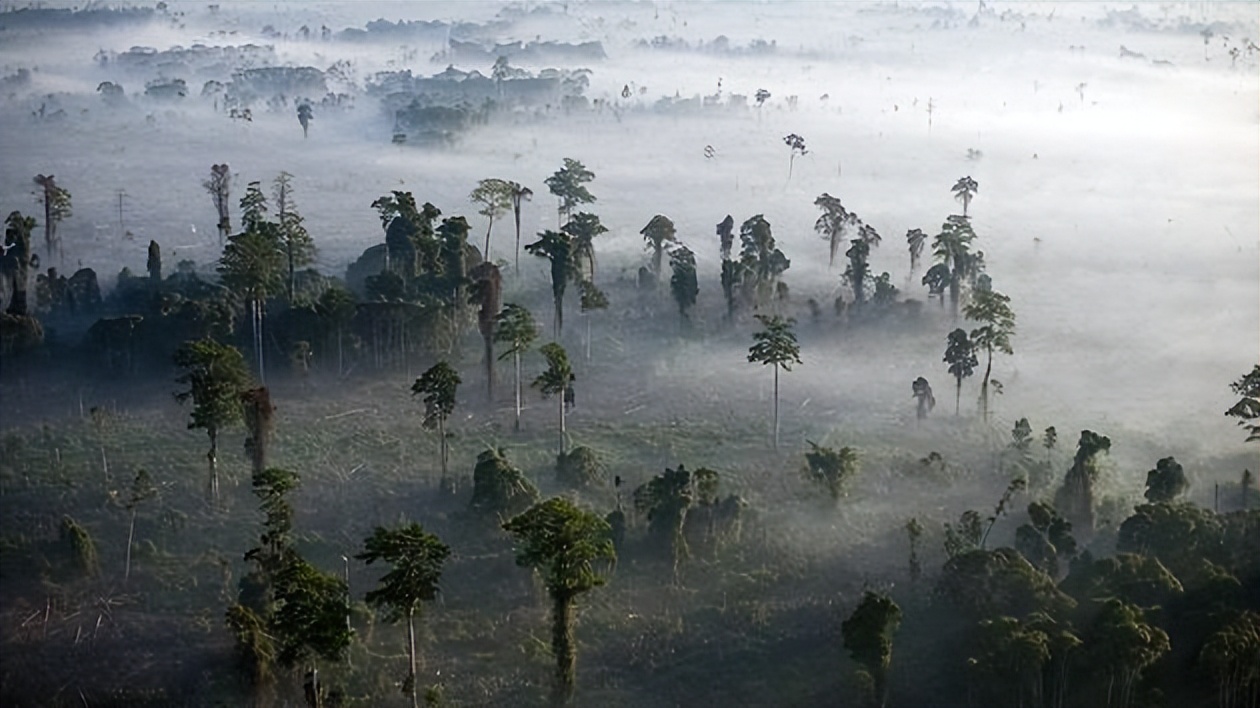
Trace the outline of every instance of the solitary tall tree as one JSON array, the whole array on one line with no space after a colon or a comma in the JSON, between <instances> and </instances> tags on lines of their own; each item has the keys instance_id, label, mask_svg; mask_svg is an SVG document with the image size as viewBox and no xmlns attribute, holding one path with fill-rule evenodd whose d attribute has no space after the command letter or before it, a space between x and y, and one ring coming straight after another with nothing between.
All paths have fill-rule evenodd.
<instances>
[{"instance_id":1,"label":"solitary tall tree","mask_svg":"<svg viewBox=\"0 0 1260 708\"><path fill-rule=\"evenodd\" d=\"M999 292L984 287L974 292L971 300L964 308L965 318L981 324L969 335L974 346L985 351L987 356L986 365L981 388L981 399L983 418L988 420L989 402L989 386L993 353L995 349L1009 355L1013 354L1010 340L1014 333L1015 325L1015 315L1009 304L1010 298Z\"/></svg>"},{"instance_id":2,"label":"solitary tall tree","mask_svg":"<svg viewBox=\"0 0 1260 708\"><path fill-rule=\"evenodd\" d=\"M516 242L515 253L515 270L519 274L519 262L521 227L521 212L523 202L532 200L533 191L513 181L506 181L508 191L509 189L515 224Z\"/></svg>"},{"instance_id":3,"label":"solitary tall tree","mask_svg":"<svg viewBox=\"0 0 1260 708\"><path fill-rule=\"evenodd\" d=\"M873 679L875 704L881 708L887 704L888 695L887 676L892 657L892 638L900 623L902 615L900 608L891 598L885 595L867 591L862 600L852 614L841 626L845 646L852 658L866 669Z\"/></svg>"},{"instance_id":4,"label":"solitary tall tree","mask_svg":"<svg viewBox=\"0 0 1260 708\"><path fill-rule=\"evenodd\" d=\"M801 363L799 346L792 328L795 323L794 319L784 319L779 316L756 315L756 319L760 322L764 329L753 334L754 342L749 351L748 361L774 366L773 423L773 447L777 451L779 436L779 370L790 371L792 365Z\"/></svg>"},{"instance_id":5,"label":"solitary tall tree","mask_svg":"<svg viewBox=\"0 0 1260 708\"><path fill-rule=\"evenodd\" d=\"M833 266L839 246L847 232L858 227L860 222L856 214L848 211L842 204L840 199L824 192L814 201L814 205L824 210L815 223L814 230L829 242L829 267Z\"/></svg>"},{"instance_id":6,"label":"solitary tall tree","mask_svg":"<svg viewBox=\"0 0 1260 708\"><path fill-rule=\"evenodd\" d=\"M572 213L574 207L596 201L595 197L584 187L596 176L579 161L569 158L564 158L563 167L545 180L550 192L557 197L559 203L558 210L558 225L563 224Z\"/></svg>"},{"instance_id":7,"label":"solitary tall tree","mask_svg":"<svg viewBox=\"0 0 1260 708\"><path fill-rule=\"evenodd\" d=\"M554 341L542 346L540 350L549 365L533 382L532 386L538 389L544 398L557 396L559 417L559 454L564 454L566 447L566 417L565 393L574 377L565 349Z\"/></svg>"},{"instance_id":8,"label":"solitary tall tree","mask_svg":"<svg viewBox=\"0 0 1260 708\"><path fill-rule=\"evenodd\" d=\"M947 345L944 355L943 361L949 365L948 370L956 379L956 417L959 413L960 403L961 385L963 378L969 377L974 373L974 369L978 364L978 360L975 354L975 346L964 329L958 328L947 335Z\"/></svg>"},{"instance_id":9,"label":"solitary tall tree","mask_svg":"<svg viewBox=\"0 0 1260 708\"><path fill-rule=\"evenodd\" d=\"M657 213L640 232L644 239L647 248L652 251L652 258L651 265L653 274L660 280L662 261L667 244L677 243L677 239L674 222L666 216Z\"/></svg>"},{"instance_id":10,"label":"solitary tall tree","mask_svg":"<svg viewBox=\"0 0 1260 708\"><path fill-rule=\"evenodd\" d=\"M803 156L808 153L804 138L798 134L792 133L783 138L784 143L789 147L790 151L789 171L788 180L791 178L794 159L798 154Z\"/></svg>"},{"instance_id":11,"label":"solitary tall tree","mask_svg":"<svg viewBox=\"0 0 1260 708\"><path fill-rule=\"evenodd\" d=\"M569 282L575 279L576 268L574 263L572 237L566 233L547 230L538 234L539 240L526 246L526 251L531 254L549 260L554 312L553 323L553 331L557 339L561 337L563 326L563 300Z\"/></svg>"},{"instance_id":12,"label":"solitary tall tree","mask_svg":"<svg viewBox=\"0 0 1260 708\"><path fill-rule=\"evenodd\" d=\"M509 357L513 358L514 375L515 415L514 430L520 431L521 403L521 374L520 357L523 352L527 351L537 336L537 326L530 312L522 306L508 302L496 317L495 341L506 344L508 348L499 355L499 360Z\"/></svg>"},{"instance_id":13,"label":"solitary tall tree","mask_svg":"<svg viewBox=\"0 0 1260 708\"><path fill-rule=\"evenodd\" d=\"M217 459L219 433L223 429L242 421L242 394L253 386L243 358L238 350L210 339L184 342L174 355L174 363L184 371L175 381L188 387L174 394L180 403L191 400L193 404L188 429L205 429L210 442L207 458L209 471L208 493L212 501L218 502L219 490Z\"/></svg>"},{"instance_id":14,"label":"solitary tall tree","mask_svg":"<svg viewBox=\"0 0 1260 708\"><path fill-rule=\"evenodd\" d=\"M203 186L211 196L218 219L217 226L219 234L219 245L221 249L231 230L231 221L230 217L231 173L228 165L225 163L212 165L210 178L202 182Z\"/></svg>"},{"instance_id":15,"label":"solitary tall tree","mask_svg":"<svg viewBox=\"0 0 1260 708\"><path fill-rule=\"evenodd\" d=\"M477 213L488 218L485 248L482 255L488 262L490 259L490 241L494 220L513 207L513 200L514 190L510 183L505 180L494 178L480 180L469 196L469 200L480 207Z\"/></svg>"},{"instance_id":16,"label":"solitary tall tree","mask_svg":"<svg viewBox=\"0 0 1260 708\"><path fill-rule=\"evenodd\" d=\"M406 617L408 630L409 676L404 686L411 699L412 708L418 708L416 687L417 679L417 660L415 618L423 603L432 601L437 598L444 563L450 555L450 548L435 535L426 531L420 524L413 523L394 529L388 529L377 526L364 543L364 551L355 557L370 565L380 559L393 567L382 577L378 588L367 593L365 599L371 605L388 610L387 619L392 622Z\"/></svg>"},{"instance_id":17,"label":"solitary tall tree","mask_svg":"<svg viewBox=\"0 0 1260 708\"><path fill-rule=\"evenodd\" d=\"M554 706L567 705L572 698L576 681L577 646L574 634L575 602L579 596L607 582L594 566L601 561L614 561L616 556L609 534L610 526L597 515L578 508L565 498L555 497L539 503L503 524L503 528L515 537L517 547L516 561L519 566L534 568L539 571L552 601L553 609L552 652L556 660L555 680L552 694Z\"/></svg>"},{"instance_id":18,"label":"solitary tall tree","mask_svg":"<svg viewBox=\"0 0 1260 708\"><path fill-rule=\"evenodd\" d=\"M681 245L670 252L670 262L672 273L670 281L671 289L674 299L678 306L680 315L685 323L690 321L690 309L695 305L698 294L698 286L695 257L691 250Z\"/></svg>"},{"instance_id":19,"label":"solitary tall tree","mask_svg":"<svg viewBox=\"0 0 1260 708\"><path fill-rule=\"evenodd\" d=\"M426 407L422 422L424 428L431 430L437 427L440 443L441 484L444 489L448 486L448 468L449 450L445 424L455 407L457 388L462 381L456 371L446 361L440 361L427 370L412 384L411 391L413 395L422 395Z\"/></svg>"},{"instance_id":20,"label":"solitary tall tree","mask_svg":"<svg viewBox=\"0 0 1260 708\"><path fill-rule=\"evenodd\" d=\"M974 196L978 191L978 183L969 176L959 178L951 189L955 197L963 206L963 216L967 217L969 205Z\"/></svg>"},{"instance_id":21,"label":"solitary tall tree","mask_svg":"<svg viewBox=\"0 0 1260 708\"><path fill-rule=\"evenodd\" d=\"M72 215L71 195L68 190L56 184L54 176L39 174L34 179L35 184L41 188L39 198L44 207L45 223L46 254L50 262L55 254L63 258L60 240L57 235L57 228L61 221Z\"/></svg>"}]
</instances>

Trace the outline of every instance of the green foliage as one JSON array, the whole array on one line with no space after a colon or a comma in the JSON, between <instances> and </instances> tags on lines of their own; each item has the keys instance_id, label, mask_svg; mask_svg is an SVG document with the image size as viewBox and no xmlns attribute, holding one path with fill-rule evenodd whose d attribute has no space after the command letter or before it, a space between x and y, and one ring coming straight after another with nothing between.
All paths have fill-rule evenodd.
<instances>
[{"instance_id":1,"label":"green foliage","mask_svg":"<svg viewBox=\"0 0 1260 708\"><path fill-rule=\"evenodd\" d=\"M433 429L440 426L453 412L456 402L456 391L462 381L457 372L446 361L440 361L427 370L412 384L411 391L413 395L421 395L426 408L422 425L427 429Z\"/></svg>"},{"instance_id":2,"label":"green foliage","mask_svg":"<svg viewBox=\"0 0 1260 708\"><path fill-rule=\"evenodd\" d=\"M1082 430L1073 464L1065 476L1063 485L1056 494L1055 506L1074 526L1087 532L1092 531L1094 526L1094 496L1093 489L1099 475L1099 455L1109 451L1111 444L1110 439L1089 430Z\"/></svg>"},{"instance_id":3,"label":"green foliage","mask_svg":"<svg viewBox=\"0 0 1260 708\"><path fill-rule=\"evenodd\" d=\"M292 174L282 171L273 182L273 199L276 205L279 239L287 267L288 276L287 282L289 300L294 301L295 295L297 270L314 262L316 252L313 240L304 224L304 219L297 209L292 196Z\"/></svg>"},{"instance_id":4,"label":"green foliage","mask_svg":"<svg viewBox=\"0 0 1260 708\"><path fill-rule=\"evenodd\" d=\"M1242 708L1250 703L1254 705L1260 697L1260 614L1254 611L1243 611L1228 617L1221 627L1208 637L1199 652L1199 660L1216 678L1219 686L1222 708Z\"/></svg>"},{"instance_id":5,"label":"green foliage","mask_svg":"<svg viewBox=\"0 0 1260 708\"><path fill-rule=\"evenodd\" d=\"M963 615L976 620L996 616L1025 617L1034 612L1046 612L1053 616L1059 616L1075 605L1074 601L1056 588L1053 579L1034 567L1017 552L1009 547L990 550L970 550L950 558L943 567L935 589L936 598Z\"/></svg>"},{"instance_id":6,"label":"green foliage","mask_svg":"<svg viewBox=\"0 0 1260 708\"><path fill-rule=\"evenodd\" d=\"M753 334L754 344L749 348L748 361L777 367L790 372L792 364L800 364L800 349L792 329L795 323L794 319L785 319L780 316L757 315L756 319L762 324L763 330Z\"/></svg>"},{"instance_id":7,"label":"green foliage","mask_svg":"<svg viewBox=\"0 0 1260 708\"><path fill-rule=\"evenodd\" d=\"M537 501L539 495L535 485L518 469L510 464L503 449L489 448L478 455L473 475L474 485L470 508L480 514L492 514L507 516L517 513Z\"/></svg>"},{"instance_id":8,"label":"green foliage","mask_svg":"<svg viewBox=\"0 0 1260 708\"><path fill-rule=\"evenodd\" d=\"M1024 705L1026 697L1028 705L1036 705L1039 694L1043 666L1051 659L1051 638L1032 621L1026 622L1010 617L980 620L973 654L968 660L968 665L979 680L974 684L979 694L987 697L991 705Z\"/></svg>"},{"instance_id":9,"label":"green foliage","mask_svg":"<svg viewBox=\"0 0 1260 708\"><path fill-rule=\"evenodd\" d=\"M689 311L695 305L698 294L698 286L695 257L691 250L684 246L679 246L670 252L670 264L672 273L670 281L671 291L680 313L684 320L689 319Z\"/></svg>"},{"instance_id":10,"label":"green foliage","mask_svg":"<svg viewBox=\"0 0 1260 708\"><path fill-rule=\"evenodd\" d=\"M1088 659L1095 669L1109 677L1109 681L1118 692L1114 705L1123 708L1131 705L1134 686L1141 676L1142 672L1170 650L1169 636L1160 628L1147 623L1143 611L1138 607L1114 598L1107 600L1090 630L1086 643Z\"/></svg>"},{"instance_id":11,"label":"green foliage","mask_svg":"<svg viewBox=\"0 0 1260 708\"><path fill-rule=\"evenodd\" d=\"M1077 542L1071 534L1072 524L1061 517L1051 505L1040 502L1031 502L1028 507L1029 523L1022 525L1016 529L1015 548L1032 564L1053 578L1058 577L1063 564L1075 557L1078 549Z\"/></svg>"},{"instance_id":12,"label":"green foliage","mask_svg":"<svg viewBox=\"0 0 1260 708\"><path fill-rule=\"evenodd\" d=\"M1084 554L1080 562L1073 563L1071 572L1061 585L1061 589L1083 604L1093 601L1115 598L1129 604L1147 608L1163 606L1183 591L1182 583L1156 558L1132 553L1120 553L1115 556L1093 560Z\"/></svg>"},{"instance_id":13,"label":"green foliage","mask_svg":"<svg viewBox=\"0 0 1260 708\"><path fill-rule=\"evenodd\" d=\"M666 216L657 213L640 232L644 239L646 247L652 251L652 273L659 278L661 274L662 257L667 244L678 243L674 222Z\"/></svg>"},{"instance_id":14,"label":"green foliage","mask_svg":"<svg viewBox=\"0 0 1260 708\"><path fill-rule=\"evenodd\" d=\"M1116 544L1117 550L1121 552L1149 555L1158 559L1180 577L1185 577L1197 567L1201 558L1219 558L1222 532L1222 519L1208 510L1187 502L1170 502L1136 506L1133 514L1121 524Z\"/></svg>"},{"instance_id":15,"label":"green foliage","mask_svg":"<svg viewBox=\"0 0 1260 708\"><path fill-rule=\"evenodd\" d=\"M837 450L833 448L820 446L812 441L808 441L812 449L805 453L806 463L803 471L807 479L825 488L833 500L837 501L845 495L845 487L848 481L857 474L859 467L858 450L847 446Z\"/></svg>"},{"instance_id":16,"label":"green foliage","mask_svg":"<svg viewBox=\"0 0 1260 708\"><path fill-rule=\"evenodd\" d=\"M849 618L844 621L841 626L844 646L854 661L866 668L874 678L874 688L877 704L882 707L887 701L887 672L892 660L892 640L901 620L902 614L898 605L887 595L866 591L862 600Z\"/></svg>"},{"instance_id":17,"label":"green foliage","mask_svg":"<svg viewBox=\"0 0 1260 708\"><path fill-rule=\"evenodd\" d=\"M260 301L283 290L285 281L286 262L280 227L271 221L247 222L248 230L230 237L225 247L217 269L225 287L242 299Z\"/></svg>"},{"instance_id":18,"label":"green foliage","mask_svg":"<svg viewBox=\"0 0 1260 708\"><path fill-rule=\"evenodd\" d=\"M87 530L68 514L62 517L59 529L59 539L65 554L74 569L84 577L96 577L100 571L99 555L95 543Z\"/></svg>"},{"instance_id":19,"label":"green foliage","mask_svg":"<svg viewBox=\"0 0 1260 708\"><path fill-rule=\"evenodd\" d=\"M1159 459L1155 469L1148 471L1146 482L1145 498L1151 503L1172 502L1188 490L1189 484L1182 467L1172 456Z\"/></svg>"},{"instance_id":20,"label":"green foliage","mask_svg":"<svg viewBox=\"0 0 1260 708\"><path fill-rule=\"evenodd\" d=\"M562 453L557 457L556 472L556 479L560 484L570 487L587 487L602 483L606 475L605 467L593 449L585 446L577 446L566 453Z\"/></svg>"},{"instance_id":21,"label":"green foliage","mask_svg":"<svg viewBox=\"0 0 1260 708\"><path fill-rule=\"evenodd\" d=\"M538 569L548 590L553 596L574 597L604 584L607 580L595 570L595 562L615 560L614 550L608 538L609 528L605 521L593 513L580 509L564 497L554 497L538 503L503 524L503 528L516 539L516 564Z\"/></svg>"},{"instance_id":22,"label":"green foliage","mask_svg":"<svg viewBox=\"0 0 1260 708\"><path fill-rule=\"evenodd\" d=\"M604 292L588 280L584 280L579 283L580 303L580 308L583 313L589 312L595 310L607 309L609 305L608 299Z\"/></svg>"},{"instance_id":23,"label":"green foliage","mask_svg":"<svg viewBox=\"0 0 1260 708\"><path fill-rule=\"evenodd\" d=\"M1260 364L1256 364L1251 371L1241 377L1236 381L1230 384L1230 389L1241 398L1225 412L1226 416L1237 418L1237 423L1248 433L1246 442L1260 441L1260 424L1254 422L1260 419Z\"/></svg>"},{"instance_id":24,"label":"green foliage","mask_svg":"<svg viewBox=\"0 0 1260 708\"><path fill-rule=\"evenodd\" d=\"M188 428L193 429L206 429L213 438L220 429L241 422L243 414L241 395L253 385L240 351L235 348L207 338L183 343L174 355L174 363L184 371L175 381L188 387L174 395L180 403L192 400L193 407Z\"/></svg>"},{"instance_id":25,"label":"green foliage","mask_svg":"<svg viewBox=\"0 0 1260 708\"><path fill-rule=\"evenodd\" d=\"M494 340L499 343L507 344L508 348L498 357L501 360L527 351L537 336L537 326L529 310L522 306L514 303L506 303L496 317L496 324Z\"/></svg>"},{"instance_id":26,"label":"green foliage","mask_svg":"<svg viewBox=\"0 0 1260 708\"><path fill-rule=\"evenodd\" d=\"M593 242L596 237L608 231L600 222L599 217L591 213L581 212L574 215L562 226L561 231L571 237L571 251L572 265L570 277L580 282L593 280L596 266Z\"/></svg>"},{"instance_id":27,"label":"green foliage","mask_svg":"<svg viewBox=\"0 0 1260 708\"><path fill-rule=\"evenodd\" d=\"M556 332L558 337L563 328L563 300L569 281L576 278L577 270L573 252L572 237L566 233L547 230L538 234L539 240L525 246L527 252L538 257L545 258L550 262L551 279Z\"/></svg>"},{"instance_id":28,"label":"green foliage","mask_svg":"<svg viewBox=\"0 0 1260 708\"><path fill-rule=\"evenodd\" d=\"M945 529L944 548L948 557L952 559L962 554L980 549L984 530L983 521L979 512L974 510L967 510L962 513L956 526L946 522Z\"/></svg>"},{"instance_id":29,"label":"green foliage","mask_svg":"<svg viewBox=\"0 0 1260 708\"><path fill-rule=\"evenodd\" d=\"M370 606L387 609L387 620L397 621L413 613L422 602L429 602L437 598L444 563L450 555L450 548L435 535L427 531L418 522L392 529L377 526L364 542L364 551L354 556L370 565L379 560L392 565L391 569L380 579L378 587L366 594L365 599Z\"/></svg>"},{"instance_id":30,"label":"green foliage","mask_svg":"<svg viewBox=\"0 0 1260 708\"><path fill-rule=\"evenodd\" d=\"M951 302L956 312L960 297L962 284L977 275L980 262L970 251L970 247L976 236L966 216L950 215L933 241L933 252L940 266L944 266L948 276L946 283L949 289ZM941 280L942 271L937 271L934 275L935 266L924 278L925 284L929 282L928 276L933 276L932 283ZM939 292L943 294L943 286Z\"/></svg>"},{"instance_id":31,"label":"green foliage","mask_svg":"<svg viewBox=\"0 0 1260 708\"><path fill-rule=\"evenodd\" d=\"M688 510L695 504L697 495L693 485L693 476L681 463L677 469L667 469L636 489L633 496L636 513L646 516L649 524L649 532L661 547L667 549L676 571L679 563L690 555L683 531Z\"/></svg>"},{"instance_id":32,"label":"green foliage","mask_svg":"<svg viewBox=\"0 0 1260 708\"><path fill-rule=\"evenodd\" d=\"M562 168L544 181L552 194L556 196L560 203L559 210L562 219L571 213L574 207L583 204L593 203L596 199L584 186L595 178L594 172L589 171L581 162L570 158L564 158Z\"/></svg>"},{"instance_id":33,"label":"green foliage","mask_svg":"<svg viewBox=\"0 0 1260 708\"><path fill-rule=\"evenodd\" d=\"M978 362L975 352L976 347L965 330L959 328L954 330L947 335L947 346L942 360L949 365L948 372L956 378L956 416L958 412L958 403L962 380L972 375Z\"/></svg>"},{"instance_id":34,"label":"green foliage","mask_svg":"<svg viewBox=\"0 0 1260 708\"><path fill-rule=\"evenodd\" d=\"M542 346L540 350L547 362L547 368L532 382L531 387L539 389L544 398L563 393L572 376L572 370L565 349L554 341Z\"/></svg>"},{"instance_id":35,"label":"green foliage","mask_svg":"<svg viewBox=\"0 0 1260 708\"><path fill-rule=\"evenodd\" d=\"M740 261L744 265L745 273L744 283L756 292L755 302L762 303L771 294L778 279L790 266L790 261L776 245L769 222L759 213L745 221L740 227L741 253Z\"/></svg>"},{"instance_id":36,"label":"green foliage","mask_svg":"<svg viewBox=\"0 0 1260 708\"><path fill-rule=\"evenodd\" d=\"M277 659L281 665L291 667L318 657L328 661L340 661L349 644L352 634L346 623L347 605L347 588L344 581L333 574L320 570L293 552L274 578L276 609L270 624L273 634L277 639Z\"/></svg>"},{"instance_id":37,"label":"green foliage","mask_svg":"<svg viewBox=\"0 0 1260 708\"><path fill-rule=\"evenodd\" d=\"M512 208L513 202L513 186L508 181L496 178L481 179L469 195L469 200L479 206L478 214L487 217L489 224L487 230L487 251L483 256L489 260L488 245L494 220Z\"/></svg>"},{"instance_id":38,"label":"green foliage","mask_svg":"<svg viewBox=\"0 0 1260 708\"><path fill-rule=\"evenodd\" d=\"M989 288L981 288L974 291L970 300L964 308L964 317L981 325L972 331L969 336L975 348L984 350L987 354L987 360L981 395L983 414L987 420L989 399L988 394L994 349L1009 355L1014 353L1009 341L1015 330L1015 314L1009 305L1010 297Z\"/></svg>"}]
</instances>

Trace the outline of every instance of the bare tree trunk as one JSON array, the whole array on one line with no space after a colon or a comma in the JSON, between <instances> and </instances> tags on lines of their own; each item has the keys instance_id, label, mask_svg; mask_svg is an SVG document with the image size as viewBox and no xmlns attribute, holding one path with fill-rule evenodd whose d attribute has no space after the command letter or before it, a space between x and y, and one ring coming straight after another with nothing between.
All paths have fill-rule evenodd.
<instances>
[{"instance_id":1,"label":"bare tree trunk","mask_svg":"<svg viewBox=\"0 0 1260 708\"><path fill-rule=\"evenodd\" d=\"M589 362L591 358L591 319L589 314L585 315L586 322L586 326L585 359Z\"/></svg>"},{"instance_id":2,"label":"bare tree trunk","mask_svg":"<svg viewBox=\"0 0 1260 708\"><path fill-rule=\"evenodd\" d=\"M447 441L445 431L445 416L438 416L438 422L440 441L441 482L441 486L445 489L448 483L448 466Z\"/></svg>"},{"instance_id":3,"label":"bare tree trunk","mask_svg":"<svg viewBox=\"0 0 1260 708\"><path fill-rule=\"evenodd\" d=\"M990 346L987 350L988 357L983 381L981 394L982 408L982 416L984 421L987 422L989 417L989 385L992 361L992 349Z\"/></svg>"},{"instance_id":4,"label":"bare tree trunk","mask_svg":"<svg viewBox=\"0 0 1260 708\"><path fill-rule=\"evenodd\" d=\"M124 584L129 580L131 562L132 548L137 511L134 505L131 510L128 538L125 555L125 561Z\"/></svg>"},{"instance_id":5,"label":"bare tree trunk","mask_svg":"<svg viewBox=\"0 0 1260 708\"><path fill-rule=\"evenodd\" d=\"M210 441L210 448L207 454L210 478L210 484L209 489L211 500L217 504L219 500L219 483L217 465L217 430L213 428L208 430L208 434Z\"/></svg>"},{"instance_id":6,"label":"bare tree trunk","mask_svg":"<svg viewBox=\"0 0 1260 708\"><path fill-rule=\"evenodd\" d=\"M773 417L773 448L777 451L779 447L779 368L777 364L774 367L774 394Z\"/></svg>"},{"instance_id":7,"label":"bare tree trunk","mask_svg":"<svg viewBox=\"0 0 1260 708\"><path fill-rule=\"evenodd\" d=\"M962 380L961 377L956 377L956 409L955 413L956 417L959 415L960 407L961 383Z\"/></svg>"},{"instance_id":8,"label":"bare tree trunk","mask_svg":"<svg viewBox=\"0 0 1260 708\"><path fill-rule=\"evenodd\" d=\"M489 224L487 229L485 249L483 253L483 258L487 263L491 262L489 253L491 232L493 224L493 214L489 218Z\"/></svg>"},{"instance_id":9,"label":"bare tree trunk","mask_svg":"<svg viewBox=\"0 0 1260 708\"><path fill-rule=\"evenodd\" d=\"M415 637L414 616L414 607L408 609L408 643L409 659L410 681L410 696L412 708L418 708L417 691L416 685L417 681L417 658Z\"/></svg>"},{"instance_id":10,"label":"bare tree trunk","mask_svg":"<svg viewBox=\"0 0 1260 708\"><path fill-rule=\"evenodd\" d=\"M564 595L553 595L553 626L552 649L557 662L553 695L553 704L558 707L568 705L573 695L575 681L576 665L575 643L573 633L573 606L570 598Z\"/></svg>"},{"instance_id":11,"label":"bare tree trunk","mask_svg":"<svg viewBox=\"0 0 1260 708\"><path fill-rule=\"evenodd\" d=\"M559 416L560 428L559 451L560 455L565 454L566 438L566 404L564 400L564 396L562 391L561 395L557 396L559 403Z\"/></svg>"},{"instance_id":12,"label":"bare tree trunk","mask_svg":"<svg viewBox=\"0 0 1260 708\"><path fill-rule=\"evenodd\" d=\"M518 433L521 429L521 374L520 355L519 350L514 352L515 386L514 385L515 395L515 419L514 430Z\"/></svg>"},{"instance_id":13,"label":"bare tree trunk","mask_svg":"<svg viewBox=\"0 0 1260 708\"><path fill-rule=\"evenodd\" d=\"M520 243L521 221L521 207L519 198L514 199L514 210L516 239L515 262L515 271L519 276L519 261Z\"/></svg>"}]
</instances>

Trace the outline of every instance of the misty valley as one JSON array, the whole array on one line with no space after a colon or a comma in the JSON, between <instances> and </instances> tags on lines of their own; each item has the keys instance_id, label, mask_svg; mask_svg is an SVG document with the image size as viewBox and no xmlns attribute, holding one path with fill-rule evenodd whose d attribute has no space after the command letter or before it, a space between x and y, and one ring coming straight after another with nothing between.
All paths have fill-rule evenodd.
<instances>
[{"instance_id":1,"label":"misty valley","mask_svg":"<svg viewBox=\"0 0 1260 708\"><path fill-rule=\"evenodd\" d=\"M1260 708L1260 54L1260 16L1254 3L842 2L658 0L206 3L0 3L0 204L7 216L0 262L0 701L6 706L739 706Z\"/></svg>"}]
</instances>

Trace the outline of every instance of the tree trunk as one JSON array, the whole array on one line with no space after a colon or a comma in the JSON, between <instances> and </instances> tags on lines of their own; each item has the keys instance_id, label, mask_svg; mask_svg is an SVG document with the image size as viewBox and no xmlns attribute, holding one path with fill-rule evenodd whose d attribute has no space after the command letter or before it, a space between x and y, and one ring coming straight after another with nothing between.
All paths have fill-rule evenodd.
<instances>
[{"instance_id":1,"label":"tree trunk","mask_svg":"<svg viewBox=\"0 0 1260 708\"><path fill-rule=\"evenodd\" d=\"M591 319L589 314L585 315L586 323L586 331L585 354L585 359L589 362L591 358Z\"/></svg>"},{"instance_id":2,"label":"tree trunk","mask_svg":"<svg viewBox=\"0 0 1260 708\"><path fill-rule=\"evenodd\" d=\"M441 469L441 486L445 489L448 482L448 466L447 441L445 431L445 416L439 416L438 421L440 444L439 448Z\"/></svg>"},{"instance_id":3,"label":"tree trunk","mask_svg":"<svg viewBox=\"0 0 1260 708\"><path fill-rule=\"evenodd\" d=\"M515 381L514 389L515 407L515 417L514 428L515 432L520 432L521 428L521 374L520 355L519 350L513 352L514 359Z\"/></svg>"},{"instance_id":4,"label":"tree trunk","mask_svg":"<svg viewBox=\"0 0 1260 708\"><path fill-rule=\"evenodd\" d=\"M295 260L294 251L292 243L286 244L288 271L288 290L287 295L291 306L292 304L296 284L295 271Z\"/></svg>"},{"instance_id":5,"label":"tree trunk","mask_svg":"<svg viewBox=\"0 0 1260 708\"><path fill-rule=\"evenodd\" d=\"M557 340L561 339L563 320L563 301L560 295L553 296L554 308L554 313L555 335Z\"/></svg>"},{"instance_id":6,"label":"tree trunk","mask_svg":"<svg viewBox=\"0 0 1260 708\"><path fill-rule=\"evenodd\" d=\"M491 262L489 254L491 232L493 224L493 214L489 218L489 224L487 229L485 251L484 249L483 258L487 263Z\"/></svg>"},{"instance_id":7,"label":"tree trunk","mask_svg":"<svg viewBox=\"0 0 1260 708\"><path fill-rule=\"evenodd\" d=\"M125 555L125 561L124 584L128 581L130 572L132 548L137 511L134 505L131 510L128 538Z\"/></svg>"},{"instance_id":8,"label":"tree trunk","mask_svg":"<svg viewBox=\"0 0 1260 708\"><path fill-rule=\"evenodd\" d=\"M987 347L987 361L986 368L982 384L981 398L982 404L982 418L987 423L989 415L989 401L988 392L992 361L992 347Z\"/></svg>"},{"instance_id":9,"label":"tree trunk","mask_svg":"<svg viewBox=\"0 0 1260 708\"><path fill-rule=\"evenodd\" d=\"M961 383L963 377L956 377L956 409L955 413L956 417L959 415L960 407Z\"/></svg>"},{"instance_id":10,"label":"tree trunk","mask_svg":"<svg viewBox=\"0 0 1260 708\"><path fill-rule=\"evenodd\" d=\"M514 213L516 238L515 261L515 271L519 276L519 263L521 220L521 208L519 198L514 201Z\"/></svg>"},{"instance_id":11,"label":"tree trunk","mask_svg":"<svg viewBox=\"0 0 1260 708\"><path fill-rule=\"evenodd\" d=\"M557 593L553 598L553 627L552 648L556 661L555 685L553 689L553 705L559 707L569 704L574 690L576 666L575 641L573 627L573 607L571 597Z\"/></svg>"},{"instance_id":12,"label":"tree trunk","mask_svg":"<svg viewBox=\"0 0 1260 708\"><path fill-rule=\"evenodd\" d=\"M777 452L779 445L779 368L776 363L774 366L774 394L773 417L773 447Z\"/></svg>"},{"instance_id":13,"label":"tree trunk","mask_svg":"<svg viewBox=\"0 0 1260 708\"><path fill-rule=\"evenodd\" d=\"M559 420L560 424L559 453L561 455L565 454L566 434L566 405L563 392L557 397L559 401Z\"/></svg>"},{"instance_id":14,"label":"tree trunk","mask_svg":"<svg viewBox=\"0 0 1260 708\"><path fill-rule=\"evenodd\" d=\"M210 447L207 456L210 477L209 492L212 501L216 503L219 501L219 483L217 467L217 430L212 427L208 430L208 434L210 441Z\"/></svg>"},{"instance_id":15,"label":"tree trunk","mask_svg":"<svg viewBox=\"0 0 1260 708\"><path fill-rule=\"evenodd\" d=\"M417 658L415 638L414 615L414 607L408 608L408 644L410 680L410 696L412 708L418 708L417 693L416 682L417 684Z\"/></svg>"}]
</instances>

